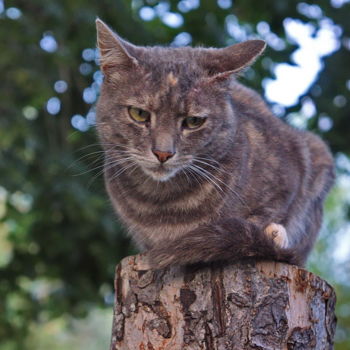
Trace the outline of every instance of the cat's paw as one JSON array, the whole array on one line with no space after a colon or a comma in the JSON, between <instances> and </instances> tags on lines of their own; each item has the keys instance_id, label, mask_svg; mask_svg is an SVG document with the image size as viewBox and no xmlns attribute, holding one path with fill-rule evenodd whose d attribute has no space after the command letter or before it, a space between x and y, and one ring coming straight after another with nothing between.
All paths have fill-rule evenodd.
<instances>
[{"instance_id":1,"label":"cat's paw","mask_svg":"<svg viewBox=\"0 0 350 350\"><path fill-rule=\"evenodd\" d=\"M281 248L287 248L289 244L289 242L287 232L283 225L272 223L266 227L264 231L267 236L268 237L273 240L276 245Z\"/></svg>"}]
</instances>

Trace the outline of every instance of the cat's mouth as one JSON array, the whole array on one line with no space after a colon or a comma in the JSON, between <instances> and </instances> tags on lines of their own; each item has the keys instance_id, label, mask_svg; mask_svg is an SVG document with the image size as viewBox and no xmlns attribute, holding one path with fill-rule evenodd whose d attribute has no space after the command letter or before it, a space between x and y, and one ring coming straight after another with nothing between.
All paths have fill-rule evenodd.
<instances>
[{"instance_id":1,"label":"cat's mouth","mask_svg":"<svg viewBox=\"0 0 350 350\"><path fill-rule=\"evenodd\" d=\"M171 178L176 175L176 174L180 169L176 167L163 166L165 165L161 164L159 164L161 165L151 167L147 167L143 166L142 168L145 173L149 176L156 181L160 181L163 182L167 181Z\"/></svg>"}]
</instances>

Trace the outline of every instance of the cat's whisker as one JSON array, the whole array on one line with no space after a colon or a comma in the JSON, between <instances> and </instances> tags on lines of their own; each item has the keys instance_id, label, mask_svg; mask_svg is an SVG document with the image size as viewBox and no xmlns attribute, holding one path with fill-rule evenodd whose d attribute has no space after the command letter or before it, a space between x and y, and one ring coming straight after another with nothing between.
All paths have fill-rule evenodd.
<instances>
[{"instance_id":1,"label":"cat's whisker","mask_svg":"<svg viewBox=\"0 0 350 350\"><path fill-rule=\"evenodd\" d=\"M214 159L206 157L202 157L195 156L192 160L194 161L203 162L207 165L213 167L215 167L215 169L228 173L223 164L222 164L218 161Z\"/></svg>"},{"instance_id":2,"label":"cat's whisker","mask_svg":"<svg viewBox=\"0 0 350 350\"><path fill-rule=\"evenodd\" d=\"M226 187L228 191L229 191L238 197L239 200L246 205L241 197L230 187L220 179L210 172L206 170L199 166L196 167L198 167L205 173L206 173L209 178L210 176L215 183L215 180L219 182ZM221 187L219 188L224 192Z\"/></svg>"},{"instance_id":3,"label":"cat's whisker","mask_svg":"<svg viewBox=\"0 0 350 350\"><path fill-rule=\"evenodd\" d=\"M198 184L200 187L201 185L201 184L198 179L195 172L189 167L188 167L184 169L185 174L187 170L189 173L189 175L193 175L192 176Z\"/></svg>"},{"instance_id":4,"label":"cat's whisker","mask_svg":"<svg viewBox=\"0 0 350 350\"><path fill-rule=\"evenodd\" d=\"M123 167L115 174L113 174L113 175L110 179L111 182L115 180L116 179L127 170L133 167L137 168L138 164L134 162L130 162L132 163L128 165L124 167Z\"/></svg>"},{"instance_id":5,"label":"cat's whisker","mask_svg":"<svg viewBox=\"0 0 350 350\"><path fill-rule=\"evenodd\" d=\"M110 156L121 155L125 154L134 156L134 157L139 159L142 156L139 153L131 150L130 149L122 150L116 148L110 149L109 149L104 152Z\"/></svg>"},{"instance_id":6,"label":"cat's whisker","mask_svg":"<svg viewBox=\"0 0 350 350\"><path fill-rule=\"evenodd\" d=\"M132 167L128 167L132 169L129 172L129 176L131 176L135 171L138 167L138 165L139 164L135 163L133 168ZM128 195L131 190L132 189L125 189L119 194L122 196L128 196ZM119 176L122 174L118 174L118 175L116 178L114 175L111 179L111 181L113 181ZM125 170L127 170L126 168Z\"/></svg>"},{"instance_id":7,"label":"cat's whisker","mask_svg":"<svg viewBox=\"0 0 350 350\"><path fill-rule=\"evenodd\" d=\"M75 166L75 164L82 160L90 157L93 155L104 155L105 153L107 154L110 152L114 152L126 154L135 155L135 153L127 150L120 150L114 149L111 147L112 148L105 150L100 150L89 153L85 155L84 155L76 160L70 165L69 165L67 169L69 169ZM98 156L90 165L91 165L101 160L103 158ZM116 147L119 147L114 145L116 144L112 144Z\"/></svg>"},{"instance_id":8,"label":"cat's whisker","mask_svg":"<svg viewBox=\"0 0 350 350\"><path fill-rule=\"evenodd\" d=\"M202 184L204 183L199 181L201 180L202 181L211 183L213 185L212 189L216 191L218 195L222 198L225 196L225 192L222 190L220 186L215 183L215 181L214 181L203 174L202 172L198 171L198 169L192 169L192 173L194 176L194 177L199 185L200 186L204 185ZM198 180L199 177L200 180ZM198 175L198 178L197 177Z\"/></svg>"},{"instance_id":9,"label":"cat's whisker","mask_svg":"<svg viewBox=\"0 0 350 350\"><path fill-rule=\"evenodd\" d=\"M222 188L221 188L219 184L218 185L214 179L212 179L207 173L209 172L204 171L204 169L199 166L192 164L191 167L194 170L203 177L213 184L220 192L224 192Z\"/></svg>"},{"instance_id":10,"label":"cat's whisker","mask_svg":"<svg viewBox=\"0 0 350 350\"><path fill-rule=\"evenodd\" d=\"M135 166L129 173L130 176L133 174L138 167L138 165L139 164L135 163Z\"/></svg>"},{"instance_id":11,"label":"cat's whisker","mask_svg":"<svg viewBox=\"0 0 350 350\"><path fill-rule=\"evenodd\" d=\"M209 175L213 177L216 180L226 187L229 191L237 197L239 201L249 209L250 209L248 205L247 204L238 193L224 182L219 178L213 174L199 166L197 167L199 167L205 172Z\"/></svg>"},{"instance_id":12,"label":"cat's whisker","mask_svg":"<svg viewBox=\"0 0 350 350\"><path fill-rule=\"evenodd\" d=\"M212 162L218 164L216 165L221 165L220 162L210 157L205 157L195 156L194 159L200 159L206 161Z\"/></svg>"},{"instance_id":13,"label":"cat's whisker","mask_svg":"<svg viewBox=\"0 0 350 350\"><path fill-rule=\"evenodd\" d=\"M88 165L89 167L94 166L95 166L96 163L101 162L103 163L104 155L100 155L102 156L99 156L94 160L90 163Z\"/></svg>"},{"instance_id":14,"label":"cat's whisker","mask_svg":"<svg viewBox=\"0 0 350 350\"><path fill-rule=\"evenodd\" d=\"M71 169L72 168L79 162L83 160L92 156L96 156L97 155L96 159L92 161L93 162L88 165L90 166L98 162L99 161L101 161L104 155L108 155L108 153L115 151L118 149L114 149L114 147L119 147L118 145L112 144L106 144L108 143L104 144L109 146L111 147L105 150L100 150L88 153L89 154L84 155L77 159L72 162L67 168L67 169ZM118 152L119 153L129 154L129 151L122 150L118 150ZM101 146L101 144L95 144L90 146L97 146L95 145ZM80 149L85 149L89 147L89 146L87 146ZM91 170L95 170L97 168L95 168Z\"/></svg>"},{"instance_id":15,"label":"cat's whisker","mask_svg":"<svg viewBox=\"0 0 350 350\"><path fill-rule=\"evenodd\" d=\"M132 160L132 157L129 157L129 159L123 158L125 159L110 162L103 165L102 170L97 173L89 183L90 186L99 176L100 176L107 170L109 170L116 166L121 165L127 162L128 161ZM123 169L123 166L122 167Z\"/></svg>"},{"instance_id":16,"label":"cat's whisker","mask_svg":"<svg viewBox=\"0 0 350 350\"><path fill-rule=\"evenodd\" d=\"M197 162L196 161L206 165L218 171L219 172L227 174L231 176L232 176L232 173L227 171L224 167L223 165L222 165L217 161L216 160L202 157L194 157L193 160L193 162ZM212 164L211 164L207 162L211 162L211 161L216 164L217 164L216 166Z\"/></svg>"},{"instance_id":17,"label":"cat's whisker","mask_svg":"<svg viewBox=\"0 0 350 350\"><path fill-rule=\"evenodd\" d=\"M94 124L92 125L110 125L110 123L106 122L101 122L103 121L96 120Z\"/></svg>"},{"instance_id":18,"label":"cat's whisker","mask_svg":"<svg viewBox=\"0 0 350 350\"><path fill-rule=\"evenodd\" d=\"M121 157L119 158L113 157L112 160L107 160L108 159L107 157L105 162L105 163L93 168L89 169L86 171L76 174L72 175L75 176L80 176L91 172L98 169L103 168L110 169L108 168L116 165L121 164L125 162L133 159L133 157L131 156L129 157Z\"/></svg>"},{"instance_id":19,"label":"cat's whisker","mask_svg":"<svg viewBox=\"0 0 350 350\"><path fill-rule=\"evenodd\" d=\"M76 166L77 164L83 160L92 156L96 156L97 154L97 158L91 163L88 165L90 166L100 160L103 159L104 155L104 151L103 150L99 150L101 151L92 152L81 157L73 161L67 168L67 170L72 168Z\"/></svg>"},{"instance_id":20,"label":"cat's whisker","mask_svg":"<svg viewBox=\"0 0 350 350\"><path fill-rule=\"evenodd\" d=\"M193 162L197 162L208 166L219 172L222 171L218 166L215 166L204 161L194 158L193 161Z\"/></svg>"},{"instance_id":21,"label":"cat's whisker","mask_svg":"<svg viewBox=\"0 0 350 350\"><path fill-rule=\"evenodd\" d=\"M94 144L90 144L79 148L73 151L75 152L72 153L76 153L87 149L87 148L96 147L100 146L102 144L98 143L92 143Z\"/></svg>"},{"instance_id":22,"label":"cat's whisker","mask_svg":"<svg viewBox=\"0 0 350 350\"><path fill-rule=\"evenodd\" d=\"M88 188L92 187L91 186L94 182L96 180L104 173L104 169L103 169L100 171L94 176L92 178L89 182L88 184Z\"/></svg>"},{"instance_id":23,"label":"cat's whisker","mask_svg":"<svg viewBox=\"0 0 350 350\"><path fill-rule=\"evenodd\" d=\"M217 168L218 171L229 175L232 176L232 172L227 171L223 165L222 165L216 160L210 157L199 157L197 156L193 159L200 159L206 161L211 161L219 165L222 168ZM244 186L249 186L249 187L252 191L254 190L251 185L247 184ZM243 187L237 184L235 184L236 187L242 189ZM206 165L210 166L209 164ZM255 192L257 192L256 190Z\"/></svg>"},{"instance_id":24,"label":"cat's whisker","mask_svg":"<svg viewBox=\"0 0 350 350\"><path fill-rule=\"evenodd\" d=\"M131 157L127 157L113 158L107 161L106 159L105 164L106 169L108 169L115 166L116 165L120 165L126 163L124 162L133 161L134 159L134 157L130 156Z\"/></svg>"},{"instance_id":25,"label":"cat's whisker","mask_svg":"<svg viewBox=\"0 0 350 350\"><path fill-rule=\"evenodd\" d=\"M89 173L96 170L103 168L105 166L102 164L100 165L95 167L79 173L71 175L74 176L81 176Z\"/></svg>"},{"instance_id":26,"label":"cat's whisker","mask_svg":"<svg viewBox=\"0 0 350 350\"><path fill-rule=\"evenodd\" d=\"M107 170L111 169L112 168L118 164L110 163L112 164L104 164L101 166L102 170L100 170L97 174L93 176L92 180L89 182L89 186L99 177Z\"/></svg>"},{"instance_id":27,"label":"cat's whisker","mask_svg":"<svg viewBox=\"0 0 350 350\"><path fill-rule=\"evenodd\" d=\"M108 146L112 146L116 144L114 143L110 143L98 142L100 143L95 143L84 146L74 151L74 153L76 153L80 151L84 150L88 148L95 147Z\"/></svg>"},{"instance_id":28,"label":"cat's whisker","mask_svg":"<svg viewBox=\"0 0 350 350\"><path fill-rule=\"evenodd\" d=\"M223 181L219 178L209 171L198 165L195 165L198 167L204 172L219 182L223 185L227 187L230 191L232 189ZM217 169L216 167L215 169L219 171L218 167Z\"/></svg>"},{"instance_id":29,"label":"cat's whisker","mask_svg":"<svg viewBox=\"0 0 350 350\"><path fill-rule=\"evenodd\" d=\"M184 174L189 185L191 185L191 181L186 171L186 168L182 168L179 173L183 172L182 173Z\"/></svg>"},{"instance_id":30,"label":"cat's whisker","mask_svg":"<svg viewBox=\"0 0 350 350\"><path fill-rule=\"evenodd\" d=\"M92 185L93 182L107 170L108 170L116 166L116 165L120 165L120 163L115 164L113 163L114 164L109 164L104 166L103 169L96 174L89 183L89 185L88 186Z\"/></svg>"}]
</instances>

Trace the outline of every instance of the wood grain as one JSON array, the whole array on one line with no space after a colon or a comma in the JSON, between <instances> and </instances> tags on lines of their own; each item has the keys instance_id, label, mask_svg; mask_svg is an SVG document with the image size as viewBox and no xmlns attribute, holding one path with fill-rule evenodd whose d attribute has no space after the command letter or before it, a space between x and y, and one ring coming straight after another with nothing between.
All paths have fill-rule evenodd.
<instances>
[{"instance_id":1,"label":"wood grain","mask_svg":"<svg viewBox=\"0 0 350 350\"><path fill-rule=\"evenodd\" d=\"M116 288L111 350L183 350L272 349L315 349L324 350L333 349L333 340L336 322L334 311L336 297L332 287L320 278L305 270L292 265L270 262L248 262L225 265L195 266L184 268L179 266L157 271L146 270L142 255L126 257L116 268L115 288Z\"/></svg>"}]
</instances>

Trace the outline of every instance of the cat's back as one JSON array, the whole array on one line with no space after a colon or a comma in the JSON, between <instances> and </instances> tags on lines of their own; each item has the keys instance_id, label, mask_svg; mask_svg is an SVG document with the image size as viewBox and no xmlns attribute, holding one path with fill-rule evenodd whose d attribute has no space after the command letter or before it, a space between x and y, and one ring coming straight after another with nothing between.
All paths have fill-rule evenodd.
<instances>
[{"instance_id":1,"label":"cat's back","mask_svg":"<svg viewBox=\"0 0 350 350\"><path fill-rule=\"evenodd\" d=\"M264 126L267 132L271 131L274 132L278 130L283 133L290 133L297 137L303 133L292 127L274 115L265 101L257 92L236 81L231 85L231 95L234 107L238 117L242 123L249 122L253 123L257 125Z\"/></svg>"},{"instance_id":2,"label":"cat's back","mask_svg":"<svg viewBox=\"0 0 350 350\"><path fill-rule=\"evenodd\" d=\"M323 140L318 136L308 131L297 129L279 118L272 113L263 98L255 91L237 82L232 85L232 99L234 107L239 123L239 128L248 141L248 146L256 163L261 158L266 164L280 173L287 163L288 164L287 171L300 176L300 181L309 186L311 182L315 182L317 175L322 169L327 168L328 178L321 181L323 189L319 188L316 192L328 191L334 179L333 160L330 150Z\"/></svg>"},{"instance_id":3,"label":"cat's back","mask_svg":"<svg viewBox=\"0 0 350 350\"><path fill-rule=\"evenodd\" d=\"M249 140L250 144L255 145L261 149L264 145L269 148L270 153L276 152L292 150L297 153L302 149L307 147L307 143L304 136L310 133L299 130L291 126L273 114L268 106L261 96L255 91L235 81L231 87L231 94L233 106L238 122L238 128L242 134L243 132Z\"/></svg>"},{"instance_id":4,"label":"cat's back","mask_svg":"<svg viewBox=\"0 0 350 350\"><path fill-rule=\"evenodd\" d=\"M258 132L265 135L267 138L276 140L281 145L285 144L289 146L294 145L294 149L298 146L308 148L319 153L323 153L330 156L326 158L332 159L328 148L321 138L311 132L295 128L273 114L264 99L255 91L235 81L232 85L231 95L235 111L239 120L239 125L249 133L249 129L254 129Z\"/></svg>"}]
</instances>

